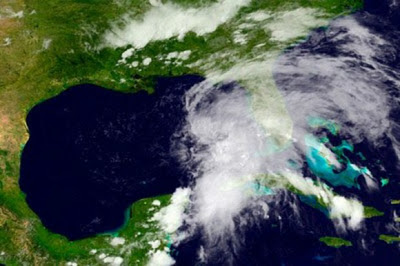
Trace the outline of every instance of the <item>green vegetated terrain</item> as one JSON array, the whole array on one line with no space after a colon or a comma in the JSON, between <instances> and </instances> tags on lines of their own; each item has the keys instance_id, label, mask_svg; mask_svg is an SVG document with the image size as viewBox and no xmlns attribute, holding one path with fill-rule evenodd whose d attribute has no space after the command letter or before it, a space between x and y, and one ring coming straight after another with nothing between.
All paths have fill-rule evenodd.
<instances>
[{"instance_id":1,"label":"green vegetated terrain","mask_svg":"<svg viewBox=\"0 0 400 266\"><path fill-rule=\"evenodd\" d=\"M384 214L384 213L378 210L373 207L368 206L364 206L364 214L365 218L370 218L374 217L383 216Z\"/></svg>"},{"instance_id":2,"label":"green vegetated terrain","mask_svg":"<svg viewBox=\"0 0 400 266\"><path fill-rule=\"evenodd\" d=\"M397 205L400 204L400 200L391 200L391 204L393 205Z\"/></svg>"},{"instance_id":3,"label":"green vegetated terrain","mask_svg":"<svg viewBox=\"0 0 400 266\"><path fill-rule=\"evenodd\" d=\"M128 222L121 230L113 234L111 233L76 241L69 241L64 237L50 232L38 223L36 225L35 232L32 239L36 245L37 251L44 255L47 254L58 262L74 262L79 261L79 264L89 265L93 265L100 262L99 255L103 253L108 256L123 256L125 262L131 265L146 264L145 258L150 246L148 242L156 240L160 240L165 247L167 243L166 235L161 232L158 228L155 221L151 221L153 214L161 208L169 204L170 195L165 195L154 198L143 199L134 203L131 208ZM110 243L113 237L119 237L125 239L124 250L117 246L112 246ZM160 201L160 205L156 206L151 203L155 200Z\"/></svg>"},{"instance_id":4,"label":"green vegetated terrain","mask_svg":"<svg viewBox=\"0 0 400 266\"><path fill-rule=\"evenodd\" d=\"M400 236L384 235L380 235L379 238L380 240L384 241L388 244L396 243L400 242Z\"/></svg>"},{"instance_id":5,"label":"green vegetated terrain","mask_svg":"<svg viewBox=\"0 0 400 266\"><path fill-rule=\"evenodd\" d=\"M346 247L352 246L352 244L351 242L341 238L333 237L323 237L319 239L319 240L328 246L336 248L339 248L343 246Z\"/></svg>"},{"instance_id":6,"label":"green vegetated terrain","mask_svg":"<svg viewBox=\"0 0 400 266\"><path fill-rule=\"evenodd\" d=\"M94 265L101 263L98 258L99 253L122 256L126 262L134 262L138 265L146 263L148 235L162 234L155 224L147 223L152 214L149 205L155 199L145 199L133 204L130 221L119 233L127 242L125 251L109 245L111 236L103 235L70 243L66 238L47 231L41 224L39 219L28 207L18 185L20 153L29 136L25 122L25 118L30 109L38 103L56 95L70 86L82 83L92 83L124 92L135 92L141 90L152 90L153 81L155 76L173 76L191 73L203 74L204 70L192 63L207 58L216 53L234 51L239 58L247 57L256 50L266 52L276 48L277 44L269 40L269 34L262 30L256 30L250 35L248 43L239 46L232 41L233 22L224 23L214 32L201 37L189 32L181 41L174 38L163 41L152 42L142 49L136 51L132 59L140 61L147 57L153 58L152 63L146 67L128 68L117 64L125 48L97 48L101 45L103 33L110 28L110 24L128 12L133 16L139 17L152 7L147 1L137 0L54 0L50 1L32 0L1 0L0 5L0 253L0 262L9 265L20 265L24 262L33 265L55 265L70 261L80 264ZM267 10L275 12L303 7L319 8L327 19L351 12L363 6L361 0L262 0L253 2L240 10L235 21L254 11ZM166 63L162 60L157 60L158 55L183 50L191 50L191 57L183 64ZM217 1L176 0L175 2L185 6L203 6ZM234 62L216 59L214 63L222 68L229 68ZM168 205L168 196L160 196L161 206ZM96 250L97 254L90 254L90 250ZM256 48L261 43L265 45Z\"/></svg>"}]
</instances>

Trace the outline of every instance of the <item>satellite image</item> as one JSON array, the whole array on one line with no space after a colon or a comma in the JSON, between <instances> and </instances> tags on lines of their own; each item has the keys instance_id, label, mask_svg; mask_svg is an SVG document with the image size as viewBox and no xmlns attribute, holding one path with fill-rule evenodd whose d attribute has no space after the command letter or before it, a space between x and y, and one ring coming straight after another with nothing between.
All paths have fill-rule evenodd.
<instances>
[{"instance_id":1,"label":"satellite image","mask_svg":"<svg viewBox=\"0 0 400 266\"><path fill-rule=\"evenodd\" d=\"M361 265L400 266L400 0L0 0L0 265L23 265L198 266L202 265L265 266Z\"/></svg>"}]
</instances>

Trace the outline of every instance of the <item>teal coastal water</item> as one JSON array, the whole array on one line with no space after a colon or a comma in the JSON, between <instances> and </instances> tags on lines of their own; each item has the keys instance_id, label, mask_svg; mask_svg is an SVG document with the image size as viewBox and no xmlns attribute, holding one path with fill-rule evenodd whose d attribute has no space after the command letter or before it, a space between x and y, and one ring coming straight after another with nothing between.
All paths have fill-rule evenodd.
<instances>
[{"instance_id":1,"label":"teal coastal water","mask_svg":"<svg viewBox=\"0 0 400 266\"><path fill-rule=\"evenodd\" d=\"M103 233L97 234L100 235L106 235L116 237L118 237L120 232L121 231L126 227L131 217L131 207L130 207L126 209L124 213L124 220L123 224L119 227L113 230L108 231Z\"/></svg>"},{"instance_id":2,"label":"teal coastal water","mask_svg":"<svg viewBox=\"0 0 400 266\"><path fill-rule=\"evenodd\" d=\"M308 120L308 125L312 128L325 128L329 130L333 135L337 135L340 129L340 126L333 121L324 119L320 117L309 117Z\"/></svg>"},{"instance_id":3,"label":"teal coastal water","mask_svg":"<svg viewBox=\"0 0 400 266\"><path fill-rule=\"evenodd\" d=\"M307 163L311 171L318 177L328 182L334 186L344 186L350 188L354 187L360 189L358 182L358 177L361 175L370 173L366 167L359 167L351 162L344 152L347 151L353 153L354 151L354 146L346 140L342 140L341 144L334 146L329 149L327 148L326 144L330 142L329 138L325 136L318 138L311 134L307 134L305 137L305 143L307 147L306 158ZM339 133L340 127L336 122L319 117L308 117L308 124L312 129L321 128L325 128L336 137ZM358 152L357 155L363 160L367 160L362 153Z\"/></svg>"},{"instance_id":4,"label":"teal coastal water","mask_svg":"<svg viewBox=\"0 0 400 266\"><path fill-rule=\"evenodd\" d=\"M368 169L359 167L351 163L347 157L345 156L343 151L346 149L353 152L353 146L345 141L343 141L341 145L335 147L331 150L327 149L324 144L320 142L317 138L310 134L305 136L305 142L307 147L306 158L307 163L311 171L317 176L335 186L344 186L349 188L354 187L360 189L359 185L357 181L358 177L363 174L368 173ZM335 172L336 168L336 163L345 164L346 168L342 171L338 173ZM327 152L334 158L327 158Z\"/></svg>"},{"instance_id":5,"label":"teal coastal water","mask_svg":"<svg viewBox=\"0 0 400 266\"><path fill-rule=\"evenodd\" d=\"M271 195L275 194L274 193L273 190L268 187L264 186L257 182L254 182L247 184L247 187L252 190L251 191L251 192L258 196Z\"/></svg>"},{"instance_id":6,"label":"teal coastal water","mask_svg":"<svg viewBox=\"0 0 400 266\"><path fill-rule=\"evenodd\" d=\"M390 180L386 178L382 178L381 181L381 186L383 187L387 185L388 185L389 181Z\"/></svg>"}]
</instances>

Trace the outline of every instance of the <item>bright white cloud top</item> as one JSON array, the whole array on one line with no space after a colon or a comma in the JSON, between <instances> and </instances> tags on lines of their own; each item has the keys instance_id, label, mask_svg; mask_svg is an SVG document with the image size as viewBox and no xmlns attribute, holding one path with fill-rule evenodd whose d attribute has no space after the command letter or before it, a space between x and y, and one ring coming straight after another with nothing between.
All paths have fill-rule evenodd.
<instances>
[{"instance_id":1,"label":"bright white cloud top","mask_svg":"<svg viewBox=\"0 0 400 266\"><path fill-rule=\"evenodd\" d=\"M236 15L240 8L249 4L251 0L222 0L211 5L200 8L184 8L178 5L172 3L160 4L154 4L149 11L145 13L141 20L137 20L127 21L126 25L122 28L115 26L104 36L106 44L115 47L122 47L130 45L136 48L144 48L149 42L154 41L165 40L174 37L183 38L187 32L194 32L198 35L203 35L215 31L219 25L226 23Z\"/></svg>"}]
</instances>

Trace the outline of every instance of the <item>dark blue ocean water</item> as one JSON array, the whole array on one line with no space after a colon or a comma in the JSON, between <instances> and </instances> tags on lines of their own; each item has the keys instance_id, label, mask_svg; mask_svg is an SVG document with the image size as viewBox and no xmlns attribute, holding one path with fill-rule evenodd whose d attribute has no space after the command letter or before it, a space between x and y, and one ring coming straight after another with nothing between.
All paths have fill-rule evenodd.
<instances>
[{"instance_id":1,"label":"dark blue ocean water","mask_svg":"<svg viewBox=\"0 0 400 266\"><path fill-rule=\"evenodd\" d=\"M20 186L31 209L38 215L45 226L53 232L61 234L73 240L116 229L123 224L125 211L135 200L174 192L175 188L184 184L189 176L180 167L176 159L170 154L171 138L185 118L183 95L189 88L204 79L198 76L183 76L176 78L158 78L154 94L150 95L143 91L133 94L117 92L89 84L80 85L70 88L53 98L40 103L29 112L27 119L30 137L22 153L20 180Z\"/></svg>"}]
</instances>

